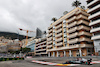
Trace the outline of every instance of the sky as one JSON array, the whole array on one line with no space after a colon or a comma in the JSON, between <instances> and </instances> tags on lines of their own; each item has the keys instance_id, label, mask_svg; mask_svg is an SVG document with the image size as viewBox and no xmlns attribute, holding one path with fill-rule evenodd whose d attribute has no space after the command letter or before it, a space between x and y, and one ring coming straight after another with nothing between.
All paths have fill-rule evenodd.
<instances>
[{"instance_id":1,"label":"sky","mask_svg":"<svg viewBox=\"0 0 100 67\"><path fill-rule=\"evenodd\" d=\"M63 12L66 11L71 11L71 10L75 8L73 7L72 6L72 2L76 0L0 0L0 31L13 32L17 33L19 32L21 34L26 35L26 32L24 31L20 31L19 28L26 29L24 30L36 31L36 29L37 27L41 29L43 31L45 31L46 30L47 32L47 29L53 21L50 20L54 17L58 18L56 19L61 18L59 17L63 16ZM86 0L79 0L82 4L80 5L84 6L82 5L86 6ZM35 36L35 33L31 33L33 32L29 33L30 36Z\"/></svg>"}]
</instances>

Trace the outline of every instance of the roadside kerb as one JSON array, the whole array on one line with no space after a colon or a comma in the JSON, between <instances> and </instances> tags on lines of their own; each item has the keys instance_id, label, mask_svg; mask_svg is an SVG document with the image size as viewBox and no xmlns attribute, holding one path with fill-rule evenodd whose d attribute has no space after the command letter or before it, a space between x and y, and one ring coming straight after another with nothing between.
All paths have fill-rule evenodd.
<instances>
[{"instance_id":1,"label":"roadside kerb","mask_svg":"<svg viewBox=\"0 0 100 67\"><path fill-rule=\"evenodd\" d=\"M45 65L58 66L77 66L81 64L62 64L49 62L39 61L33 60L32 62L41 64Z\"/></svg>"}]
</instances>

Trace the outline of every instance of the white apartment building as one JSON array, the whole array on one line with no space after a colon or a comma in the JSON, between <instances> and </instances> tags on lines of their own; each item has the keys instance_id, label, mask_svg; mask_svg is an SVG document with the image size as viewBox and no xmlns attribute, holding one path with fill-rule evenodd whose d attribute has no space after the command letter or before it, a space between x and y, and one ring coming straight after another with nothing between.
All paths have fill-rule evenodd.
<instances>
[{"instance_id":1,"label":"white apartment building","mask_svg":"<svg viewBox=\"0 0 100 67\"><path fill-rule=\"evenodd\" d=\"M46 49L47 45L47 38L39 38L35 45L35 51L34 51L36 56L47 56L47 47Z\"/></svg>"},{"instance_id":2,"label":"white apartment building","mask_svg":"<svg viewBox=\"0 0 100 67\"><path fill-rule=\"evenodd\" d=\"M95 53L96 55L100 55L100 0L87 0L87 6L89 9L87 12L91 15L87 18L91 20L90 24L88 25L91 26L91 28L90 32L93 34L91 38L92 39L94 43Z\"/></svg>"}]
</instances>

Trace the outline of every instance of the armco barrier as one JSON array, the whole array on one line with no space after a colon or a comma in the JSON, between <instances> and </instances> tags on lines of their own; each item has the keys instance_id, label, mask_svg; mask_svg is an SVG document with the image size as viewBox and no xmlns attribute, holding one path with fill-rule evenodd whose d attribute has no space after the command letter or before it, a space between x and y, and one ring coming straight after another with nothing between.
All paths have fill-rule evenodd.
<instances>
[{"instance_id":1,"label":"armco barrier","mask_svg":"<svg viewBox=\"0 0 100 67\"><path fill-rule=\"evenodd\" d=\"M24 58L0 58L0 61L4 61L15 60L24 60Z\"/></svg>"}]
</instances>

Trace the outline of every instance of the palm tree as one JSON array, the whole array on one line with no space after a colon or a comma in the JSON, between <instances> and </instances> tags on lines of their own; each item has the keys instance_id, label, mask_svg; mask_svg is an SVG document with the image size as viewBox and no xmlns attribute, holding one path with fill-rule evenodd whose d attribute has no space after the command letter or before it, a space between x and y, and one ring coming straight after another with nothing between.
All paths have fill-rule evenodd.
<instances>
[{"instance_id":1,"label":"palm tree","mask_svg":"<svg viewBox=\"0 0 100 67\"><path fill-rule=\"evenodd\" d=\"M54 17L50 20L53 21L54 21L54 22L58 19Z\"/></svg>"},{"instance_id":2,"label":"palm tree","mask_svg":"<svg viewBox=\"0 0 100 67\"><path fill-rule=\"evenodd\" d=\"M75 0L72 4L73 7L77 7L81 5L81 2L76 0L76 2Z\"/></svg>"}]
</instances>

